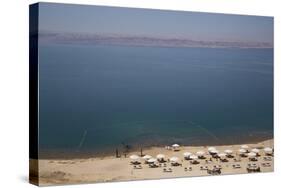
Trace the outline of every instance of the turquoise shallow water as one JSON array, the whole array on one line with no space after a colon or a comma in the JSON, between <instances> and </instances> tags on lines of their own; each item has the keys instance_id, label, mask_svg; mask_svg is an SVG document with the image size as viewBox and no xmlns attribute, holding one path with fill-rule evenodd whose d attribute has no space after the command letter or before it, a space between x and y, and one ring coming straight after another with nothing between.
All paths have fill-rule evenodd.
<instances>
[{"instance_id":1,"label":"turquoise shallow water","mask_svg":"<svg viewBox=\"0 0 281 188\"><path fill-rule=\"evenodd\" d=\"M66 151L80 153L87 151L98 153L114 152L115 148L120 148L128 144L134 148L156 145L163 145L175 143L194 145L231 144L261 140L273 137L273 49L222 49L200 48L171 48L93 45L49 45L40 45L39 52L39 79L40 89L39 100L40 104L39 137L40 151L56 151L53 155Z\"/></svg>"}]
</instances>

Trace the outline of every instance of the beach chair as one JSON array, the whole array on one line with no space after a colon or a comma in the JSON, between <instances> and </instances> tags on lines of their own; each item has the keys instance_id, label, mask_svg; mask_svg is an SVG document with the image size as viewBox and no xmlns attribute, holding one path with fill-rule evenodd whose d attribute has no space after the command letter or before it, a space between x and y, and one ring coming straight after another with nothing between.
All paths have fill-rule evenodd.
<instances>
[{"instance_id":1,"label":"beach chair","mask_svg":"<svg viewBox=\"0 0 281 188\"><path fill-rule=\"evenodd\" d=\"M240 164L234 164L231 166L235 169L237 169L241 168L241 165Z\"/></svg>"},{"instance_id":2,"label":"beach chair","mask_svg":"<svg viewBox=\"0 0 281 188\"><path fill-rule=\"evenodd\" d=\"M229 161L225 158L219 160L222 162L227 162Z\"/></svg>"},{"instance_id":3,"label":"beach chair","mask_svg":"<svg viewBox=\"0 0 281 188\"><path fill-rule=\"evenodd\" d=\"M202 155L203 156L198 156L199 159L206 159L206 157Z\"/></svg>"},{"instance_id":4,"label":"beach chair","mask_svg":"<svg viewBox=\"0 0 281 188\"><path fill-rule=\"evenodd\" d=\"M207 169L207 173L211 175L217 175L221 174L221 169L217 168L212 168L214 169L209 170L211 169Z\"/></svg>"},{"instance_id":5,"label":"beach chair","mask_svg":"<svg viewBox=\"0 0 281 188\"><path fill-rule=\"evenodd\" d=\"M235 157L231 154L226 155L227 158L233 158Z\"/></svg>"},{"instance_id":6,"label":"beach chair","mask_svg":"<svg viewBox=\"0 0 281 188\"><path fill-rule=\"evenodd\" d=\"M258 161L257 157L253 157L255 158L249 158L249 161Z\"/></svg>"},{"instance_id":7,"label":"beach chair","mask_svg":"<svg viewBox=\"0 0 281 188\"><path fill-rule=\"evenodd\" d=\"M271 167L271 164L269 163L262 163L262 166L265 167Z\"/></svg>"},{"instance_id":8,"label":"beach chair","mask_svg":"<svg viewBox=\"0 0 281 188\"><path fill-rule=\"evenodd\" d=\"M155 168L159 167L157 164L153 163L151 164L149 164L150 169L151 168Z\"/></svg>"},{"instance_id":9,"label":"beach chair","mask_svg":"<svg viewBox=\"0 0 281 188\"><path fill-rule=\"evenodd\" d=\"M267 156L267 157L262 158L265 160L263 161L272 161L272 158Z\"/></svg>"},{"instance_id":10,"label":"beach chair","mask_svg":"<svg viewBox=\"0 0 281 188\"><path fill-rule=\"evenodd\" d=\"M201 166L200 169L201 170L208 170L208 167L207 166L203 167L205 166Z\"/></svg>"},{"instance_id":11,"label":"beach chair","mask_svg":"<svg viewBox=\"0 0 281 188\"><path fill-rule=\"evenodd\" d=\"M190 164L197 165L195 164L200 164L200 162L196 160L192 160L191 159Z\"/></svg>"}]
</instances>

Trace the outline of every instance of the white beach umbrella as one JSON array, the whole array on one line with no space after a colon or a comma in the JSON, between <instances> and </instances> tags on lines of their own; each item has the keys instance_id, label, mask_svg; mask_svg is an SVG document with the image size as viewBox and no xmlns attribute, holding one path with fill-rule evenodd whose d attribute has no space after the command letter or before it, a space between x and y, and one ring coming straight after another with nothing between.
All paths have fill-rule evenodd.
<instances>
[{"instance_id":1,"label":"white beach umbrella","mask_svg":"<svg viewBox=\"0 0 281 188\"><path fill-rule=\"evenodd\" d=\"M243 154L247 152L246 150L242 148L243 149L240 149L238 150L240 154Z\"/></svg>"},{"instance_id":2,"label":"white beach umbrella","mask_svg":"<svg viewBox=\"0 0 281 188\"><path fill-rule=\"evenodd\" d=\"M155 157L158 159L164 159L165 157L165 155L163 154L159 154Z\"/></svg>"},{"instance_id":3,"label":"white beach umbrella","mask_svg":"<svg viewBox=\"0 0 281 188\"><path fill-rule=\"evenodd\" d=\"M176 148L181 146L178 144L174 144L173 143L172 147Z\"/></svg>"},{"instance_id":4,"label":"white beach umbrella","mask_svg":"<svg viewBox=\"0 0 281 188\"><path fill-rule=\"evenodd\" d=\"M229 155L233 153L233 151L228 149L224 151L225 153Z\"/></svg>"},{"instance_id":5,"label":"white beach umbrella","mask_svg":"<svg viewBox=\"0 0 281 188\"><path fill-rule=\"evenodd\" d=\"M212 151L217 149L214 147L210 147L209 146L208 151Z\"/></svg>"},{"instance_id":6,"label":"white beach umbrella","mask_svg":"<svg viewBox=\"0 0 281 188\"><path fill-rule=\"evenodd\" d=\"M139 159L139 156L137 155L131 155L130 158L131 160L135 161Z\"/></svg>"},{"instance_id":7,"label":"white beach umbrella","mask_svg":"<svg viewBox=\"0 0 281 188\"><path fill-rule=\"evenodd\" d=\"M152 158L151 158L146 161L149 163L155 163L157 160L158 159Z\"/></svg>"},{"instance_id":8,"label":"white beach umbrella","mask_svg":"<svg viewBox=\"0 0 281 188\"><path fill-rule=\"evenodd\" d=\"M264 152L268 154L271 154L273 151L273 149L269 147L265 147L267 148L264 148Z\"/></svg>"},{"instance_id":9,"label":"white beach umbrella","mask_svg":"<svg viewBox=\"0 0 281 188\"><path fill-rule=\"evenodd\" d=\"M197 158L199 157L195 155L191 155L190 158L190 159L195 160L199 159Z\"/></svg>"},{"instance_id":10,"label":"white beach umbrella","mask_svg":"<svg viewBox=\"0 0 281 188\"><path fill-rule=\"evenodd\" d=\"M185 152L184 154L183 152L184 157L191 157L189 156L193 154L189 152Z\"/></svg>"},{"instance_id":11,"label":"white beach umbrella","mask_svg":"<svg viewBox=\"0 0 281 188\"><path fill-rule=\"evenodd\" d=\"M249 146L247 145L241 145L242 150L243 149L247 149L245 150L249 149Z\"/></svg>"},{"instance_id":12,"label":"white beach umbrella","mask_svg":"<svg viewBox=\"0 0 281 188\"><path fill-rule=\"evenodd\" d=\"M171 157L170 160L172 162L178 162L179 160L179 158L177 157Z\"/></svg>"},{"instance_id":13,"label":"white beach umbrella","mask_svg":"<svg viewBox=\"0 0 281 188\"><path fill-rule=\"evenodd\" d=\"M220 152L217 150L210 150L209 153L214 154L216 154Z\"/></svg>"},{"instance_id":14,"label":"white beach umbrella","mask_svg":"<svg viewBox=\"0 0 281 188\"><path fill-rule=\"evenodd\" d=\"M217 155L221 158L225 158L226 157L226 153L220 153Z\"/></svg>"},{"instance_id":15,"label":"white beach umbrella","mask_svg":"<svg viewBox=\"0 0 281 188\"><path fill-rule=\"evenodd\" d=\"M200 156L204 156L205 154L205 152L203 151L198 151L197 150L196 155Z\"/></svg>"},{"instance_id":16,"label":"white beach umbrella","mask_svg":"<svg viewBox=\"0 0 281 188\"><path fill-rule=\"evenodd\" d=\"M251 150L251 151L255 153L259 153L261 151L259 149L255 148Z\"/></svg>"},{"instance_id":17,"label":"white beach umbrella","mask_svg":"<svg viewBox=\"0 0 281 188\"><path fill-rule=\"evenodd\" d=\"M252 152L251 152L247 154L249 158L251 158L256 157L256 153Z\"/></svg>"},{"instance_id":18,"label":"white beach umbrella","mask_svg":"<svg viewBox=\"0 0 281 188\"><path fill-rule=\"evenodd\" d=\"M143 159L148 160L153 157L149 155L146 155L142 157Z\"/></svg>"}]
</instances>

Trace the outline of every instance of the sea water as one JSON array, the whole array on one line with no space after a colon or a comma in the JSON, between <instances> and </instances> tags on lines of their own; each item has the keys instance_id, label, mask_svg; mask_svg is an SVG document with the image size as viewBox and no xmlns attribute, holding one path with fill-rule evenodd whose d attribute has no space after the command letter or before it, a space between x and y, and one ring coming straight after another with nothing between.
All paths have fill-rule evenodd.
<instances>
[{"instance_id":1,"label":"sea water","mask_svg":"<svg viewBox=\"0 0 281 188\"><path fill-rule=\"evenodd\" d=\"M105 45L44 44L39 46L39 139L40 151L54 151L53 156L57 153L65 151L82 153L88 151L98 154L109 152L114 153L116 148L120 150L127 145L133 148L137 148L177 143L187 145L208 145L245 143L273 138L273 49L204 48L172 48Z\"/></svg>"}]
</instances>

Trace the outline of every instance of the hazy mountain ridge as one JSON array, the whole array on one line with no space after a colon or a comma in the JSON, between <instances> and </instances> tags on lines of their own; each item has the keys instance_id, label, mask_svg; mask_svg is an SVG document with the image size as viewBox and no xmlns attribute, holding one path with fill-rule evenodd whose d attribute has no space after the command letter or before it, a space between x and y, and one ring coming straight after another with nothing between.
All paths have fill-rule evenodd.
<instances>
[{"instance_id":1,"label":"hazy mountain ridge","mask_svg":"<svg viewBox=\"0 0 281 188\"><path fill-rule=\"evenodd\" d=\"M39 34L39 40L44 43L52 42L53 43L59 43L90 44L104 44L121 45L144 46L149 46L172 47L195 47L218 48L273 48L273 44L265 42L248 42L226 41L211 41L195 40L183 38L172 38L140 36L132 36L134 35L127 36L116 34L96 34L74 33L66 33L52 32L48 32L40 31Z\"/></svg>"}]
</instances>

